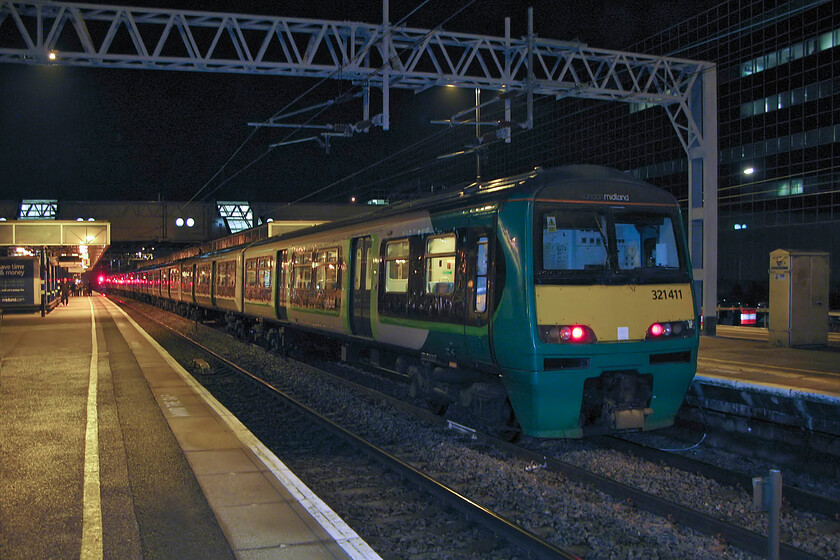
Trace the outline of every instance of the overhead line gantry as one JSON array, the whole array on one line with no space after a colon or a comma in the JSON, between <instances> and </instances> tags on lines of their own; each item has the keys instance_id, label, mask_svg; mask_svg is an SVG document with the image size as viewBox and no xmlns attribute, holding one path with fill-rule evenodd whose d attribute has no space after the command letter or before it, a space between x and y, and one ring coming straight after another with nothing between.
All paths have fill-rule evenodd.
<instances>
[{"instance_id":1,"label":"overhead line gantry","mask_svg":"<svg viewBox=\"0 0 840 560\"><path fill-rule=\"evenodd\" d=\"M580 43L558 41L535 36L531 14L526 37L512 38L508 19L502 37L391 25L387 0L383 4L383 21L376 24L257 15L41 1L16 2L0 0L0 62L229 73L339 79L364 87L362 122L389 128L389 88L421 90L444 85L527 95L528 115L524 128L532 126L533 95L658 104L665 110L689 159L689 242L695 265L695 278L702 290L706 332L714 333L717 300L717 117L716 72L713 63L670 57L593 48ZM370 118L370 89L382 90L382 113ZM506 122L510 111L509 96L506 102Z\"/></svg>"}]
</instances>

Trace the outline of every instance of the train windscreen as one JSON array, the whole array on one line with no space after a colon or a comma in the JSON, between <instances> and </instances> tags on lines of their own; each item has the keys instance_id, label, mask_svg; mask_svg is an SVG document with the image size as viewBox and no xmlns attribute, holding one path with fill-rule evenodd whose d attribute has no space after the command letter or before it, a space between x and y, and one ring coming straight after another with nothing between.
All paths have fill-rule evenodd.
<instances>
[{"instance_id":1,"label":"train windscreen","mask_svg":"<svg viewBox=\"0 0 840 560\"><path fill-rule=\"evenodd\" d=\"M690 276L680 223L676 210L607 208L601 209L584 209L544 205L536 211L535 246L536 281L544 283L603 284L643 284L689 282Z\"/></svg>"}]
</instances>

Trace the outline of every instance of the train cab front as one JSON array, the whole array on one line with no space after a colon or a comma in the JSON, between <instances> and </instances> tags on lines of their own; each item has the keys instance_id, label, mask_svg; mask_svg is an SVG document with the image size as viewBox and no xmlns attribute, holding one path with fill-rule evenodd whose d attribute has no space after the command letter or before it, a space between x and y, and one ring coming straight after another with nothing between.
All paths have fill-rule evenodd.
<instances>
[{"instance_id":1,"label":"train cab front","mask_svg":"<svg viewBox=\"0 0 840 560\"><path fill-rule=\"evenodd\" d=\"M511 372L506 378L509 395L524 433L539 437L578 437L591 434L651 430L671 425L697 368L698 327L691 284L691 272L678 208L671 198L662 201L659 189L629 187L621 190L609 185L587 199L574 204L567 192L561 201L542 195L534 204L533 270L534 352L530 371Z\"/></svg>"}]
</instances>

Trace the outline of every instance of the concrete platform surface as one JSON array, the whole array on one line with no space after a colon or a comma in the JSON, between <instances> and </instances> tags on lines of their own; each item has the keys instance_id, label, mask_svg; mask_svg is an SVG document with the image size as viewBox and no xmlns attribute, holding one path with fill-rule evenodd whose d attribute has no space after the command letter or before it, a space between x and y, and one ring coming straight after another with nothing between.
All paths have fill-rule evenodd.
<instances>
[{"instance_id":1,"label":"concrete platform surface","mask_svg":"<svg viewBox=\"0 0 840 560\"><path fill-rule=\"evenodd\" d=\"M143 331L113 303L102 297L78 297L48 314L5 315L0 332L0 557L4 560L41 558L64 559L326 559L379 558L374 551Z\"/></svg>"},{"instance_id":2,"label":"concrete platform surface","mask_svg":"<svg viewBox=\"0 0 840 560\"><path fill-rule=\"evenodd\" d=\"M783 348L771 346L766 340L737 338L737 331L729 329L726 336L701 337L698 358L698 377L728 379L743 384L752 384L800 393L805 393L840 400L840 347L831 345L823 348Z\"/></svg>"}]
</instances>

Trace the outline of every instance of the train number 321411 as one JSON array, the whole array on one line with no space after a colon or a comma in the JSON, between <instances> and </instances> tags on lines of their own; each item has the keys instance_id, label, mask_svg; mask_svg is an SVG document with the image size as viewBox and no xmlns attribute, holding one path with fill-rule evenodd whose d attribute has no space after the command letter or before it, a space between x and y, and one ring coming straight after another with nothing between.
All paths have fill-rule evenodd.
<instances>
[{"instance_id":1,"label":"train number 321411","mask_svg":"<svg viewBox=\"0 0 840 560\"><path fill-rule=\"evenodd\" d=\"M652 289L651 291L653 300L679 300L683 299L683 295L681 289L672 289L668 290L664 289Z\"/></svg>"}]
</instances>

